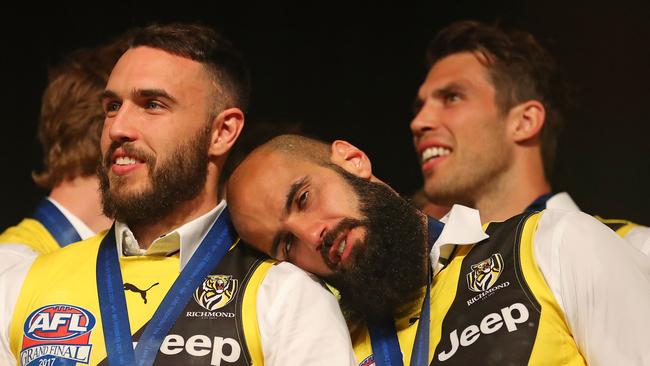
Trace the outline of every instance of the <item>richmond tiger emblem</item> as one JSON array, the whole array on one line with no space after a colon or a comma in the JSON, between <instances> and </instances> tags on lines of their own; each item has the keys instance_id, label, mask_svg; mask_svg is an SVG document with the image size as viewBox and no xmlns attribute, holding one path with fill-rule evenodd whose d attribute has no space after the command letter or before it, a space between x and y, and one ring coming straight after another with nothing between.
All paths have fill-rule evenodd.
<instances>
[{"instance_id":1,"label":"richmond tiger emblem","mask_svg":"<svg viewBox=\"0 0 650 366\"><path fill-rule=\"evenodd\" d=\"M475 292L482 292L487 290L496 283L503 269L503 259L499 252L491 255L488 259L482 261L471 266L471 272L467 274L467 282L469 289Z\"/></svg>"},{"instance_id":2,"label":"richmond tiger emblem","mask_svg":"<svg viewBox=\"0 0 650 366\"><path fill-rule=\"evenodd\" d=\"M214 311L223 307L229 303L234 298L238 288L238 280L232 278L232 275L209 275L195 291L193 296L196 302L202 307L209 311Z\"/></svg>"}]
</instances>

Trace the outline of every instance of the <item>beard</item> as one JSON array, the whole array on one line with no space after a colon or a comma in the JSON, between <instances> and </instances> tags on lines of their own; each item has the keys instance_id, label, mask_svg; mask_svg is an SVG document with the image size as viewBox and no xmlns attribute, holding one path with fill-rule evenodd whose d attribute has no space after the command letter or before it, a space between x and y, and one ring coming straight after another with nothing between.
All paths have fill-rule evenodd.
<instances>
[{"instance_id":1,"label":"beard","mask_svg":"<svg viewBox=\"0 0 650 366\"><path fill-rule=\"evenodd\" d=\"M507 175L513 164L513 153L506 143L502 142L501 129L486 131L486 139L491 142L479 151L474 151L462 153L458 152L453 161L441 171L435 171L432 176L424 177L424 188L427 198L436 204L450 206L457 203L471 207L475 207L478 200L493 191L502 191L501 183Z\"/></svg>"},{"instance_id":2,"label":"beard","mask_svg":"<svg viewBox=\"0 0 650 366\"><path fill-rule=\"evenodd\" d=\"M208 153L211 131L210 127L201 129L196 135L179 145L165 160L161 160L159 167L155 156L135 148L128 142L113 142L98 167L98 174L102 197L103 211L106 216L125 223L130 226L134 226L150 224L158 221L177 209L179 204L186 202L194 198L201 192L205 185L209 160ZM127 193L120 191L126 184L125 180L118 176L109 177L108 173L112 164L112 154L120 146L127 154L136 158L146 164L149 175L149 183L148 187L138 192Z\"/></svg>"},{"instance_id":3,"label":"beard","mask_svg":"<svg viewBox=\"0 0 650 366\"><path fill-rule=\"evenodd\" d=\"M347 319L356 320L377 321L392 316L396 309L414 298L413 294L426 284L427 246L427 230L421 213L409 202L399 196L384 184L367 181L349 173L337 166L332 166L348 183L353 189L358 197L362 219L344 219L324 237L321 253L325 261L335 273L324 278L337 289L341 295L340 306ZM357 226L365 227L366 233L363 243L355 243L348 266L337 266L330 262L328 254L334 240L343 232Z\"/></svg>"}]
</instances>

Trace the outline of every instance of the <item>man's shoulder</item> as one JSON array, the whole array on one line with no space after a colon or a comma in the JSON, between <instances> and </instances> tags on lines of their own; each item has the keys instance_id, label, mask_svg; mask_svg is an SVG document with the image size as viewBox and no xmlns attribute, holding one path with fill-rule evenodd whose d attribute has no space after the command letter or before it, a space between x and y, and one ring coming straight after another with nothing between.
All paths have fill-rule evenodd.
<instances>
[{"instance_id":1,"label":"man's shoulder","mask_svg":"<svg viewBox=\"0 0 650 366\"><path fill-rule=\"evenodd\" d=\"M315 281L320 283L320 280L314 275L308 272L303 270L291 263L286 261L279 262L271 259L272 266L269 270L267 277L271 276L280 280L306 281L313 282Z\"/></svg>"},{"instance_id":2,"label":"man's shoulder","mask_svg":"<svg viewBox=\"0 0 650 366\"><path fill-rule=\"evenodd\" d=\"M34 265L59 266L69 266L73 264L76 265L81 262L90 258L95 258L100 244L106 233L105 231L90 238L66 246L58 250L38 256L34 264Z\"/></svg>"},{"instance_id":3,"label":"man's shoulder","mask_svg":"<svg viewBox=\"0 0 650 366\"><path fill-rule=\"evenodd\" d=\"M271 290L270 293L277 293L287 291L293 292L306 291L313 293L318 293L322 292L332 295L331 291L323 281L316 276L299 268L291 263L286 262L274 262L267 272L262 284L267 290Z\"/></svg>"},{"instance_id":4,"label":"man's shoulder","mask_svg":"<svg viewBox=\"0 0 650 366\"><path fill-rule=\"evenodd\" d=\"M54 238L42 224L36 220L31 218L24 218L23 220L14 226L8 228L0 234L0 244L13 244L22 245L31 249L40 254L42 254L57 250L60 247Z\"/></svg>"}]
</instances>

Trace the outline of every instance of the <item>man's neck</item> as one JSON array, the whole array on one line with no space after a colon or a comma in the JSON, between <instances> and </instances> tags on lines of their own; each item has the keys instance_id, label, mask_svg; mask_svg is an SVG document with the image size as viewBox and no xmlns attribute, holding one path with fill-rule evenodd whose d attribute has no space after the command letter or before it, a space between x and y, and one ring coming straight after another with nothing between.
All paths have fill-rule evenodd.
<instances>
[{"instance_id":1,"label":"man's neck","mask_svg":"<svg viewBox=\"0 0 650 366\"><path fill-rule=\"evenodd\" d=\"M216 207L218 203L215 197L208 199L204 193L193 199L185 202L179 205L168 215L152 223L133 225L128 225L138 243L141 249L149 249L154 240L209 212Z\"/></svg>"},{"instance_id":2,"label":"man's neck","mask_svg":"<svg viewBox=\"0 0 650 366\"><path fill-rule=\"evenodd\" d=\"M550 185L543 176L535 175L524 175L516 178L510 177L505 178L485 190L474 203L474 207L478 209L482 223L500 221L504 221L524 211L538 197L551 191Z\"/></svg>"},{"instance_id":3,"label":"man's neck","mask_svg":"<svg viewBox=\"0 0 650 366\"><path fill-rule=\"evenodd\" d=\"M53 199L63 206L74 215L86 224L89 228L95 232L99 232L110 227L112 221L102 214L101 200L98 179L92 175L88 177L79 177L61 182L50 192L49 197Z\"/></svg>"}]
</instances>

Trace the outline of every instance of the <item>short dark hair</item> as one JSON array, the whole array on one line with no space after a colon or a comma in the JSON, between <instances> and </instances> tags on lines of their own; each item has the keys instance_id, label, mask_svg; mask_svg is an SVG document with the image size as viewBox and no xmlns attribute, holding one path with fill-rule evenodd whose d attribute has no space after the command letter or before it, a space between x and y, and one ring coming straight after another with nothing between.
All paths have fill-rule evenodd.
<instances>
[{"instance_id":1,"label":"short dark hair","mask_svg":"<svg viewBox=\"0 0 650 366\"><path fill-rule=\"evenodd\" d=\"M555 60L530 33L522 30L507 28L498 24L489 24L468 20L454 22L438 32L429 45L427 52L427 57L430 67L446 56L463 52L479 53L484 60L479 59L487 69L496 92L495 101L502 114L506 114L512 107L528 100L537 100L543 104L546 112L546 117L541 133L541 148L545 177L550 180L553 170L559 137L564 127L564 112L569 99L567 86L560 76Z\"/></svg>"},{"instance_id":2,"label":"short dark hair","mask_svg":"<svg viewBox=\"0 0 650 366\"><path fill-rule=\"evenodd\" d=\"M219 182L220 196L223 196L223 190L228 179L237 167L245 158L252 151L259 146L280 135L287 134L299 134L303 133L301 124L297 123L262 121L256 121L258 122L248 123L241 133L230 152L220 173Z\"/></svg>"},{"instance_id":3,"label":"short dark hair","mask_svg":"<svg viewBox=\"0 0 650 366\"><path fill-rule=\"evenodd\" d=\"M217 95L220 100L215 101L215 110L221 110L231 107L237 107L244 110L248 107L250 95L250 74L242 56L225 37L212 28L201 24L193 23L171 23L167 24L154 24L141 28L135 28L130 32L131 38L130 48L145 46L163 50L172 54L196 61L204 65L213 78L218 88Z\"/></svg>"},{"instance_id":4,"label":"short dark hair","mask_svg":"<svg viewBox=\"0 0 650 366\"><path fill-rule=\"evenodd\" d=\"M94 176L100 157L100 136L105 115L101 103L101 98L113 66L127 48L127 38L118 37L104 45L93 48L84 48L76 50L65 56L60 63L49 69L49 82L43 94L37 133L43 152L43 171L33 172L32 176L36 184L45 189L52 189L64 180L69 180L79 177Z\"/></svg>"}]
</instances>

